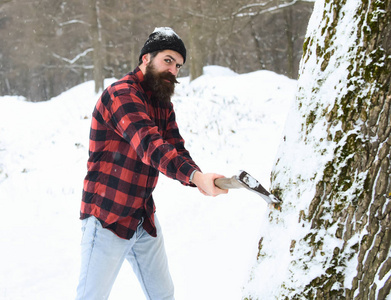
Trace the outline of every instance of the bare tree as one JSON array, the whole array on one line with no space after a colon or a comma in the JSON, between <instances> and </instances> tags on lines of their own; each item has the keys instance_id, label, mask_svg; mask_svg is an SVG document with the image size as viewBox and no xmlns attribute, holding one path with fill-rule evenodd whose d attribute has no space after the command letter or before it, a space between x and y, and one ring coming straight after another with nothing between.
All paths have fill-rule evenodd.
<instances>
[{"instance_id":1,"label":"bare tree","mask_svg":"<svg viewBox=\"0 0 391 300\"><path fill-rule=\"evenodd\" d=\"M90 18L90 25L92 41L93 49L93 74L95 85L95 92L97 93L101 90L103 90L104 73L103 69L104 65L104 43L102 31L102 25L100 7L100 0L89 0Z\"/></svg>"}]
</instances>

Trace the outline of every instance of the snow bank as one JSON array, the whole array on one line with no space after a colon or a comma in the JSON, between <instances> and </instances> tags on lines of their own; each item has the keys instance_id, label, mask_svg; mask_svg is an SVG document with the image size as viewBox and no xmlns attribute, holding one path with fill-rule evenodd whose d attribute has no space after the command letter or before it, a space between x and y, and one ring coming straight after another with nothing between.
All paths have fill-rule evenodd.
<instances>
[{"instance_id":1,"label":"snow bank","mask_svg":"<svg viewBox=\"0 0 391 300\"><path fill-rule=\"evenodd\" d=\"M0 97L0 200L3 213L0 230L1 251L0 262L0 299L74 299L79 267L80 224L78 219L83 177L86 170L90 116L97 99L92 82L87 82L69 90L47 102L33 103L25 102L21 97ZM190 83L188 78L180 78L181 83L173 100L182 134L193 157L203 170L217 172L230 176L243 168L268 187L271 169L280 139L284 121L295 91L296 81L267 71L261 71L240 75L225 68L212 66L205 68L205 75ZM203 197L196 189L184 187L177 182L161 176L155 195L158 216L163 228L171 271L176 287L176 298L181 299L241 299L242 287L248 277L249 271L256 256L263 218L268 214L266 204L259 196L245 190L233 190L227 195L214 198ZM144 299L143 295L129 266L125 263L114 286L110 299ZM115 79L105 80L106 86Z\"/></svg>"}]
</instances>

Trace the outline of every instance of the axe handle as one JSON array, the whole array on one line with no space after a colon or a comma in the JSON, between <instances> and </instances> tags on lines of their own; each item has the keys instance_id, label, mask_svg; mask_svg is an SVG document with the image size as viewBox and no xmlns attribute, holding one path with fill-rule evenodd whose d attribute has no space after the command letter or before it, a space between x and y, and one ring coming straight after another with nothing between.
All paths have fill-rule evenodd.
<instances>
[{"instance_id":1,"label":"axe handle","mask_svg":"<svg viewBox=\"0 0 391 300\"><path fill-rule=\"evenodd\" d=\"M234 176L230 178L221 178L215 179L215 181L214 182L217 187L221 189L230 189L241 188L244 186L237 180L236 176Z\"/></svg>"}]
</instances>

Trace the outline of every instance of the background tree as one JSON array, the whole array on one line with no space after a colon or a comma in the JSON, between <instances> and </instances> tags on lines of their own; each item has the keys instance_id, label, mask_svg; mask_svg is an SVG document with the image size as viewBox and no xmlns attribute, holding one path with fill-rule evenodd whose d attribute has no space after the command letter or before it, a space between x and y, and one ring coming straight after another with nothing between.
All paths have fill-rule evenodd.
<instances>
[{"instance_id":1,"label":"background tree","mask_svg":"<svg viewBox=\"0 0 391 300\"><path fill-rule=\"evenodd\" d=\"M90 16L90 28L92 40L93 50L93 76L95 84L95 92L103 91L103 86L104 76L103 67L105 64L105 60L104 49L105 43L103 39L101 13L100 0L89 0Z\"/></svg>"},{"instance_id":2,"label":"background tree","mask_svg":"<svg viewBox=\"0 0 391 300\"><path fill-rule=\"evenodd\" d=\"M270 213L269 223L264 225L265 234L260 240L258 261L247 288L247 296L252 299L354 299L386 299L391 293L391 218L391 168L390 164L391 128L391 95L390 91L391 71L391 1L361 0L334 1L318 0L315 5L305 41L295 108L291 111L272 177L272 189L285 200L281 212L275 210ZM270 283L270 264L276 267L280 279ZM269 273L263 278L262 272Z\"/></svg>"}]
</instances>

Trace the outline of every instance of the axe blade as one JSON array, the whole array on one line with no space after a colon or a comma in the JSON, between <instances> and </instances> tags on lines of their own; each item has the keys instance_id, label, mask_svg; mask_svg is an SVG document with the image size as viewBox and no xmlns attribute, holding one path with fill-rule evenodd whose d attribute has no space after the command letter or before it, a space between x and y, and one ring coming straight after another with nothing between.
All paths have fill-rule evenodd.
<instances>
[{"instance_id":1,"label":"axe blade","mask_svg":"<svg viewBox=\"0 0 391 300\"><path fill-rule=\"evenodd\" d=\"M281 200L266 190L255 178L245 171L240 171L239 175L236 176L236 178L243 186L259 195L260 196L269 204L277 204L282 202Z\"/></svg>"},{"instance_id":2,"label":"axe blade","mask_svg":"<svg viewBox=\"0 0 391 300\"><path fill-rule=\"evenodd\" d=\"M215 185L220 188L225 189L230 189L245 188L257 194L263 198L267 203L273 205L278 204L283 202L265 189L257 180L245 171L240 171L238 175L235 175L230 178L219 178L215 180Z\"/></svg>"}]
</instances>

